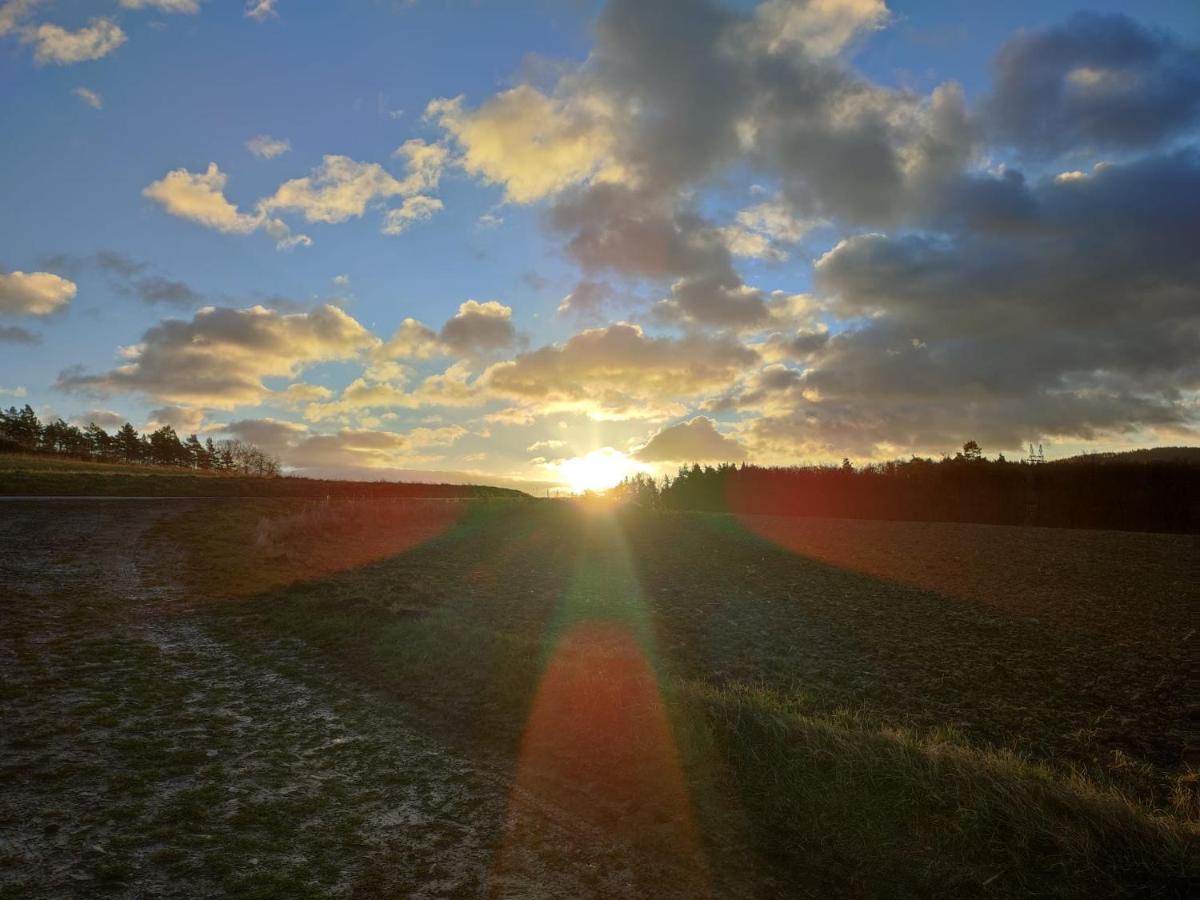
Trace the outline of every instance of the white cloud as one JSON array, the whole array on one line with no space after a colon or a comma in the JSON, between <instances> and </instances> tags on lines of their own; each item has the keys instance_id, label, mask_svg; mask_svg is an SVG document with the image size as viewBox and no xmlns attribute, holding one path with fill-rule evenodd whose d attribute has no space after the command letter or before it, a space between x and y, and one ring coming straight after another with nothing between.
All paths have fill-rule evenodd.
<instances>
[{"instance_id":1,"label":"white cloud","mask_svg":"<svg viewBox=\"0 0 1200 900\"><path fill-rule=\"evenodd\" d=\"M280 248L311 244L311 240L306 235L292 235L287 225L279 219L270 218L261 207L253 214L242 212L223 195L227 177L211 162L204 173L194 173L182 168L174 170L144 189L143 195L160 203L169 214L184 218L224 233L249 234L261 228L274 238Z\"/></svg>"},{"instance_id":2,"label":"white cloud","mask_svg":"<svg viewBox=\"0 0 1200 900\"><path fill-rule=\"evenodd\" d=\"M23 386L17 386L10 388L0 386L0 396L7 396L15 398L23 398L27 396L27 389Z\"/></svg>"},{"instance_id":3,"label":"white cloud","mask_svg":"<svg viewBox=\"0 0 1200 900\"><path fill-rule=\"evenodd\" d=\"M444 149L421 141L409 141L396 152L407 159L409 172L404 179L397 179L378 164L358 162L346 156L326 155L321 163L309 176L283 182L272 196L261 201L262 210L283 210L300 212L308 222L338 223L364 214L368 206L396 197L407 198L401 206L388 212L385 220L384 233L397 234L414 221L428 218L441 207L441 201L419 193L437 185L445 155Z\"/></svg>"},{"instance_id":4,"label":"white cloud","mask_svg":"<svg viewBox=\"0 0 1200 900\"><path fill-rule=\"evenodd\" d=\"M527 452L541 452L549 450L556 450L567 446L565 441L554 439L548 439L535 442L526 448Z\"/></svg>"},{"instance_id":5,"label":"white cloud","mask_svg":"<svg viewBox=\"0 0 1200 900\"><path fill-rule=\"evenodd\" d=\"M149 419L146 425L146 430L155 430L164 426L169 426L182 435L200 432L205 416L204 410L195 408L171 405L151 410L149 414Z\"/></svg>"},{"instance_id":6,"label":"white cloud","mask_svg":"<svg viewBox=\"0 0 1200 900\"><path fill-rule=\"evenodd\" d=\"M420 139L412 139L404 143L393 152L393 157L404 159L409 173L403 183L404 193L411 194L428 191L436 188L449 155L448 150L441 144L432 144Z\"/></svg>"},{"instance_id":7,"label":"white cloud","mask_svg":"<svg viewBox=\"0 0 1200 900\"><path fill-rule=\"evenodd\" d=\"M0 3L0 36L6 35L16 30L20 22L31 14L35 7L40 4L43 0L8 0L8 2Z\"/></svg>"},{"instance_id":8,"label":"white cloud","mask_svg":"<svg viewBox=\"0 0 1200 900\"><path fill-rule=\"evenodd\" d=\"M77 97L93 109L104 109L104 98L89 88L82 87L78 87L70 92Z\"/></svg>"},{"instance_id":9,"label":"white cloud","mask_svg":"<svg viewBox=\"0 0 1200 900\"><path fill-rule=\"evenodd\" d=\"M259 158L272 159L290 151L292 147L287 139L279 139L266 135L258 135L247 141L246 146L251 153Z\"/></svg>"},{"instance_id":10,"label":"white cloud","mask_svg":"<svg viewBox=\"0 0 1200 900\"><path fill-rule=\"evenodd\" d=\"M120 0L119 4L122 8L131 10L154 9L164 13L173 14L195 14L199 12L199 0Z\"/></svg>"},{"instance_id":11,"label":"white cloud","mask_svg":"<svg viewBox=\"0 0 1200 900\"><path fill-rule=\"evenodd\" d=\"M328 388L320 385L296 382L289 385L283 392L275 394L274 399L286 406L296 407L304 404L328 400L333 396L333 392Z\"/></svg>"},{"instance_id":12,"label":"white cloud","mask_svg":"<svg viewBox=\"0 0 1200 900\"><path fill-rule=\"evenodd\" d=\"M369 206L379 205L393 197L405 198L400 206L386 212L383 231L397 235L414 222L430 218L442 205L438 199L419 193L437 185L446 155L445 148L414 139L401 146L394 155L406 158L409 172L399 180L377 163L362 163L342 155L327 155L308 176L287 180L270 196L257 201L254 213L241 211L223 195L227 177L213 162L201 174L178 168L144 189L144 195L159 202L170 213L226 233L247 234L262 229L274 238L280 248L312 244L307 235L293 235L285 222L272 216L275 211L299 212L306 221L334 224L362 216ZM270 158L286 151L287 142L260 135L246 144L253 153Z\"/></svg>"},{"instance_id":13,"label":"white cloud","mask_svg":"<svg viewBox=\"0 0 1200 900\"><path fill-rule=\"evenodd\" d=\"M464 109L462 98L433 100L428 106L425 114L452 135L463 151L459 162L466 171L490 183L504 185L506 200L517 203L529 203L595 177L616 177L612 159L614 139L603 105L584 94L567 100L547 96L529 85L522 85L494 97L477 110Z\"/></svg>"},{"instance_id":14,"label":"white cloud","mask_svg":"<svg viewBox=\"0 0 1200 900\"><path fill-rule=\"evenodd\" d=\"M360 163L348 157L328 154L310 176L286 181L276 190L275 194L262 202L263 209L297 211L309 222L339 223L363 214L370 203L404 193L404 186L376 163Z\"/></svg>"},{"instance_id":15,"label":"white cloud","mask_svg":"<svg viewBox=\"0 0 1200 900\"><path fill-rule=\"evenodd\" d=\"M557 412L583 412L596 419L627 419L652 418L683 414L679 401L736 384L743 372L760 360L756 352L729 338L692 335L679 339L647 336L639 326L619 321L607 327L582 331L561 345L544 347L491 366L479 379L492 396L516 400L541 415Z\"/></svg>"},{"instance_id":16,"label":"white cloud","mask_svg":"<svg viewBox=\"0 0 1200 900\"><path fill-rule=\"evenodd\" d=\"M309 404L304 411L305 419L315 422L336 419L344 421L357 417L361 423L363 411L375 409L415 409L423 407L463 407L477 405L487 399L477 384L471 383L469 367L462 363L455 363L439 374L429 376L410 389L400 382L374 380L369 373L348 385L336 401Z\"/></svg>"},{"instance_id":17,"label":"white cloud","mask_svg":"<svg viewBox=\"0 0 1200 900\"><path fill-rule=\"evenodd\" d=\"M720 230L731 253L736 256L780 261L786 259L789 253L779 245L798 243L808 232L826 223L819 219L803 219L795 216L786 203L778 199L745 208L737 213L734 224Z\"/></svg>"},{"instance_id":18,"label":"white cloud","mask_svg":"<svg viewBox=\"0 0 1200 900\"><path fill-rule=\"evenodd\" d=\"M756 10L754 25L755 39L771 54L794 52L797 48L814 57L829 57L837 55L860 34L884 27L891 16L884 0L810 0L800 3L793 0L767 0Z\"/></svg>"},{"instance_id":19,"label":"white cloud","mask_svg":"<svg viewBox=\"0 0 1200 900\"><path fill-rule=\"evenodd\" d=\"M14 271L9 273L0 273L0 313L19 315L48 315L65 305L76 295L77 285L71 281L51 273Z\"/></svg>"},{"instance_id":20,"label":"white cloud","mask_svg":"<svg viewBox=\"0 0 1200 900\"><path fill-rule=\"evenodd\" d=\"M225 233L248 234L263 226L263 217L259 214L242 213L226 199L223 192L228 177L211 162L204 173L193 173L183 168L170 171L164 178L149 185L143 192L144 196L159 202L169 214L184 218Z\"/></svg>"},{"instance_id":21,"label":"white cloud","mask_svg":"<svg viewBox=\"0 0 1200 900\"><path fill-rule=\"evenodd\" d=\"M247 0L245 16L260 22L264 21L268 18L274 17L278 15L276 8L277 0Z\"/></svg>"},{"instance_id":22,"label":"white cloud","mask_svg":"<svg viewBox=\"0 0 1200 900\"><path fill-rule=\"evenodd\" d=\"M415 222L428 220L437 212L443 209L443 204L439 199L423 195L418 195L404 199L400 207L394 208L387 211L384 224L382 230L384 234L397 235L402 233Z\"/></svg>"},{"instance_id":23,"label":"white cloud","mask_svg":"<svg viewBox=\"0 0 1200 900\"><path fill-rule=\"evenodd\" d=\"M99 59L114 51L127 40L125 33L113 21L103 18L92 19L88 26L76 31L69 31L57 25L46 23L24 28L21 33L21 41L35 45L35 61L42 64L49 63L63 65Z\"/></svg>"}]
</instances>

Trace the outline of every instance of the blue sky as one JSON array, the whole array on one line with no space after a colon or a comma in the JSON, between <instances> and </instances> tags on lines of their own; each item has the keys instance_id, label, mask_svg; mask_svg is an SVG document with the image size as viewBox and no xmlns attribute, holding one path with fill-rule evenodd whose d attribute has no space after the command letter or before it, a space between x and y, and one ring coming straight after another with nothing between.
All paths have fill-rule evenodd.
<instances>
[{"instance_id":1,"label":"blue sky","mask_svg":"<svg viewBox=\"0 0 1200 900\"><path fill-rule=\"evenodd\" d=\"M1041 338L1021 331L1022 313L998 333L939 333L938 319L910 319L851 277L814 279L814 262L840 247L847 263L875 265L838 242L877 234L898 241L931 235L974 252L1025 252L933 217L908 193L885 215L829 194L829 168L814 170L795 147L825 146L809 134L785 152L746 137L743 152L699 155L687 179L646 173L672 167L664 119L709 135L721 121L687 123L689 97L634 46L637 26L620 3L277 2L257 20L239 2L86 2L10 2L11 25L0 38L0 187L5 197L0 272L51 273L76 286L68 301L39 314L13 281L0 324L38 338L0 342L0 402L29 402L48 416L115 412L140 426L168 422L185 431L256 438L299 470L375 476L434 471L498 480L563 484L563 460L600 452L610 469L666 471L688 458L748 458L774 462L935 452L973 435L998 451L1038 438L1063 449L1186 441L1195 418L1193 372L1184 364L1149 375L1132 362L1136 346L1098 365L1060 363L1011 391L997 367L964 374L973 395L887 398L859 356L888 335L948 366L965 341L1032 348ZM1195 70L1200 21L1194 2L1088 3L1109 31L1088 30L1070 18L1078 2L976 4L866 0L784 3L720 6L723 48L736 40L737 73L766 60L788 70L780 75L747 74L746 107L730 108L727 135L750 120L751 94L783 104L800 95L809 63L845 96L879 123L897 160L916 153L940 84L961 84L965 143L953 177L1001 185L1005 170L1050 184L1035 202L1054 209L1053 175L1123 165L1195 148L1195 111L1169 97L1146 138L1062 122L1079 140L1053 151L992 138L1007 102L1014 123L1073 111L1017 108L1021 84L998 84L993 58L1013 37L1073 28L1071 40L1113 43L1149 34L1150 57L1112 63L1125 92L1153 83L1158 96ZM158 384L134 348L164 319L194 323L202 308L241 310L259 304L278 320L331 304L365 332L253 371L262 392L233 399ZM336 222L310 221L311 205L258 207L288 181L312 176L329 154L373 166L400 182L411 172L396 148L415 139L439 153L435 176L418 189L374 196ZM577 240L593 223L581 212L567 228L553 223L613 185L636 188L639 228L662 214L689 262L588 257ZM212 163L223 176L222 196L244 217L222 230L144 192L172 172L203 173ZM601 355L624 334L599 334L620 320L639 328L624 383L605 368L572 370L590 351L575 337L590 331ZM709 3L669 3L689 59L713 51ZM70 33L93 28L100 17L124 36L111 48L80 49L37 29L50 24ZM758 230L757 251L732 250L739 211L773 203L772 231ZM519 171L557 171L566 148L588 158L550 187L516 199ZM444 340L406 355L381 348L408 317ZM363 380L410 399L364 407L342 396L348 385ZM385 216L412 195L441 207L382 234ZM1173 323L1191 340L1195 322L1167 301L1148 309L1138 325ZM564 131L530 141L527 109L546 100ZM447 404L419 386L452 370L472 396ZM558 309L581 281L603 284L607 300L574 312ZM289 382L324 388L324 411L280 399ZM727 291L703 300L659 302L688 279ZM187 300L147 301L151 278L187 286ZM266 221L280 221L312 243L279 250ZM1188 268L1168 259L1163 275L1173 291L1194 288ZM803 37L780 50L770 33L803 15ZM287 142L287 151L264 159L246 147L257 135ZM425 114L429 101L462 96L457 119ZM1029 366L1070 354L1065 342L1029 350ZM814 355L778 349L796 335L827 342ZM755 132L792 140L786 122L753 122ZM501 160L481 161L495 135L508 133ZM736 322L712 304L758 304ZM1110 71L1090 64L1059 71L1061 82L1091 73ZM284 353L299 319L290 319L272 352ZM129 362L146 369L131 378L105 376ZM782 295L809 298L784 315ZM530 382L498 386L528 368ZM1085 338L1103 346L1108 332L1088 331ZM464 338L447 343L456 315ZM467 300L495 304L463 313Z\"/></svg>"}]
</instances>

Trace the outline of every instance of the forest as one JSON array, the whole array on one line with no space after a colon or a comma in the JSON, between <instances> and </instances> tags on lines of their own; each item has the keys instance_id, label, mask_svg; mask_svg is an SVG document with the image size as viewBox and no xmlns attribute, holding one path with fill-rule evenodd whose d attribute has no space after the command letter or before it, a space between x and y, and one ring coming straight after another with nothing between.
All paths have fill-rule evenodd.
<instances>
[{"instance_id":1,"label":"forest","mask_svg":"<svg viewBox=\"0 0 1200 900\"><path fill-rule=\"evenodd\" d=\"M1200 533L1200 461L1183 447L1176 454L1083 456L1043 463L986 458L973 440L958 453L935 460L919 457L855 467L848 459L839 466L768 467L753 465L683 466L675 477L657 481L643 474L624 481L615 493L640 504L674 510L725 512L743 515L778 515L920 521L942 521L1188 533Z\"/></svg>"},{"instance_id":2,"label":"forest","mask_svg":"<svg viewBox=\"0 0 1200 900\"><path fill-rule=\"evenodd\" d=\"M111 434L93 422L82 428L58 418L44 425L28 403L21 409L0 410L0 452L22 452L45 453L88 460L157 465L267 477L280 475L280 461L249 442L233 439L214 442L211 437L202 442L194 433L182 441L172 426L164 425L151 432L140 434L128 421Z\"/></svg>"}]
</instances>

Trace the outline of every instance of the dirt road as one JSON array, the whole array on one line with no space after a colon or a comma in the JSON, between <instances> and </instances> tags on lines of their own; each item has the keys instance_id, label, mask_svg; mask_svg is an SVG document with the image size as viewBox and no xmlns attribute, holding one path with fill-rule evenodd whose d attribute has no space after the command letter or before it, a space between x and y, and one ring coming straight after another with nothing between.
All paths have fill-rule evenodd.
<instances>
[{"instance_id":1,"label":"dirt road","mask_svg":"<svg viewBox=\"0 0 1200 900\"><path fill-rule=\"evenodd\" d=\"M172 559L148 556L142 536L160 517L173 515L188 503L91 503L6 504L0 522L0 896L213 896L628 896L635 890L618 848L597 856L596 843L551 809L533 810L540 827L530 833L529 798L513 795L508 773L452 752L427 735L406 713L327 674L301 645L282 642L235 650L212 634L171 581ZM504 847L504 875L493 871L514 803L522 807L522 844Z\"/></svg>"}]
</instances>

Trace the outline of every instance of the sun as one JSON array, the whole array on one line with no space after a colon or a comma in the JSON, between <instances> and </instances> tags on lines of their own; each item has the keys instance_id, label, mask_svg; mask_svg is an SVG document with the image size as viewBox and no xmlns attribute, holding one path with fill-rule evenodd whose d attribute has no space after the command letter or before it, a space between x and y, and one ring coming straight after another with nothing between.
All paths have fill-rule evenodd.
<instances>
[{"instance_id":1,"label":"sun","mask_svg":"<svg viewBox=\"0 0 1200 900\"><path fill-rule=\"evenodd\" d=\"M633 460L625 454L610 447L605 447L590 452L586 455L565 460L558 465L558 473L573 493L583 493L587 491L603 491L615 486L628 476L640 471L644 471L645 467Z\"/></svg>"}]
</instances>

